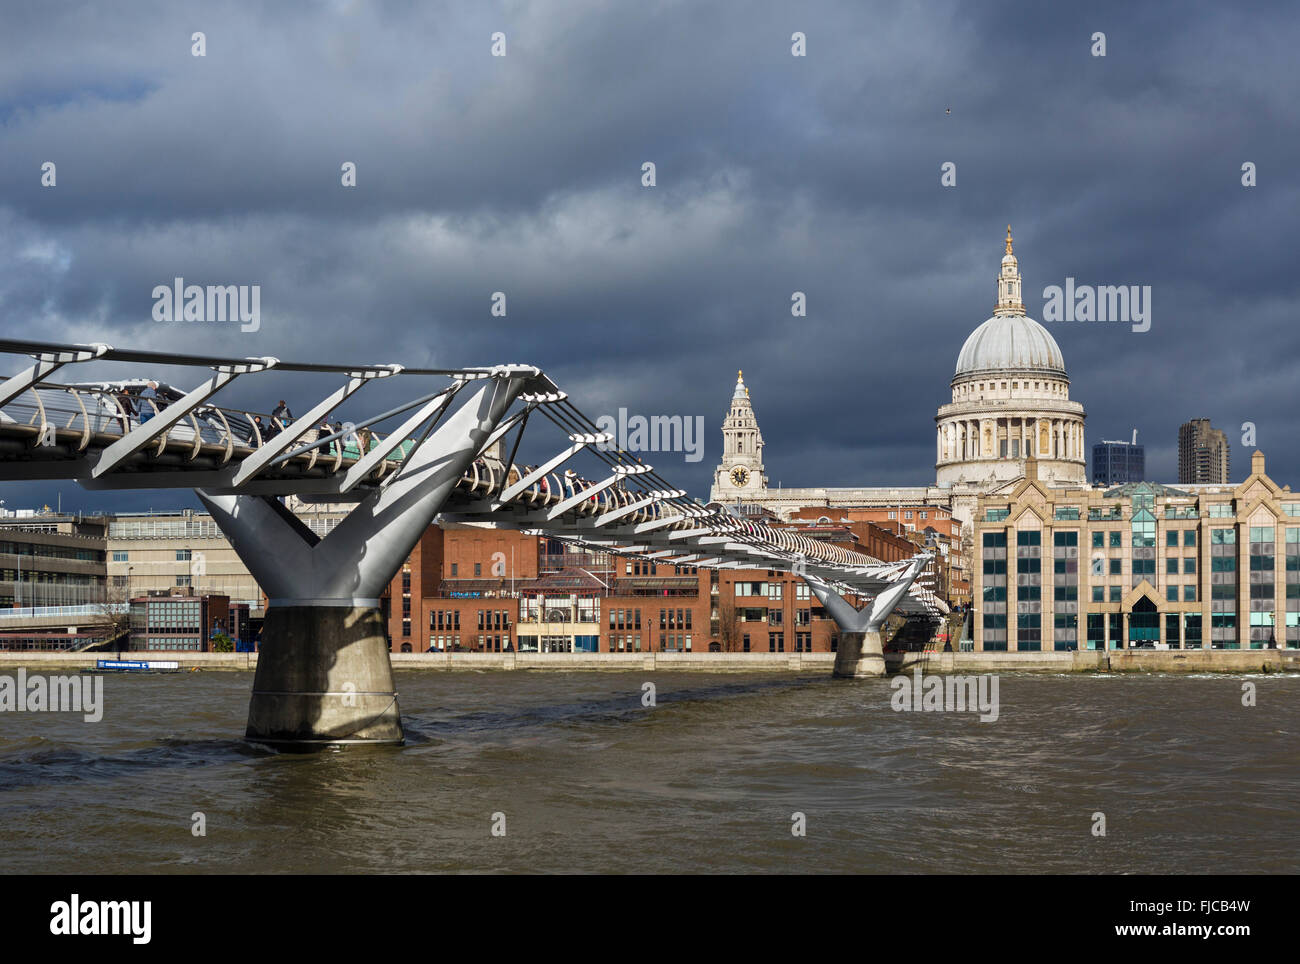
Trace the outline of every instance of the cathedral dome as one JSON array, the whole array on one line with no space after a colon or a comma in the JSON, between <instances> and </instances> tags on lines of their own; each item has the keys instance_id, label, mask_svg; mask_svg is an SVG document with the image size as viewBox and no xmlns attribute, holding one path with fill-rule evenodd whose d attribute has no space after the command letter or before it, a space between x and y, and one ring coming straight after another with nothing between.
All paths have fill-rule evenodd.
<instances>
[{"instance_id":1,"label":"cathedral dome","mask_svg":"<svg viewBox=\"0 0 1300 964\"><path fill-rule=\"evenodd\" d=\"M1041 324L1021 314L996 314L978 327L967 338L958 357L955 374L959 377L983 372L1028 370L1048 372L1064 376L1066 372L1061 350L1052 336Z\"/></svg>"},{"instance_id":2,"label":"cathedral dome","mask_svg":"<svg viewBox=\"0 0 1300 964\"><path fill-rule=\"evenodd\" d=\"M998 281L998 296L993 315L971 333L964 343L956 365L955 378L990 372L1036 371L1066 377L1066 371L1062 354L1055 340L1042 325L1026 316L1022 295L1022 282L1013 248L1011 230L1008 224L1006 240L1006 252L1002 260Z\"/></svg>"}]
</instances>

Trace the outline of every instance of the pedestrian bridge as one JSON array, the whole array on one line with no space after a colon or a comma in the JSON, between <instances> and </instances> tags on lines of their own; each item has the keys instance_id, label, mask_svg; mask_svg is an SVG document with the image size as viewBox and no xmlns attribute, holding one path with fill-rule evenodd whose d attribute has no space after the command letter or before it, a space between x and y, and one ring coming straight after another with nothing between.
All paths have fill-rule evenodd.
<instances>
[{"instance_id":1,"label":"pedestrian bridge","mask_svg":"<svg viewBox=\"0 0 1300 964\"><path fill-rule=\"evenodd\" d=\"M268 596L269 606L248 723L248 738L278 745L401 741L401 729L378 598L431 522L532 531L579 545L671 564L792 571L805 579L845 634L836 666L841 676L883 673L879 629L891 611L937 615L947 608L917 577L931 559L927 552L894 564L697 503L634 454L619 450L540 368L517 364L449 369L285 362L273 357L237 358L0 339L0 353L28 357L25 366L0 384L0 481L74 480L89 490L192 487ZM232 384L270 372L336 377L337 387L294 418L277 418L234 403ZM284 507L279 497L292 494L309 501L356 504L328 536L317 536ZM402 403L344 421L339 413L359 408L353 396L376 383L403 385Z\"/></svg>"}]
</instances>

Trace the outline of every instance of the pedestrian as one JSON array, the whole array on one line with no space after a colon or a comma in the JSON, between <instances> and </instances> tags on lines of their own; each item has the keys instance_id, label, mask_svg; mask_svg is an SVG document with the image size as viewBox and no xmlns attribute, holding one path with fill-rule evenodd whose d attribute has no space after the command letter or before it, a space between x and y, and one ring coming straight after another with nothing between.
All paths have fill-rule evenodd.
<instances>
[{"instance_id":1,"label":"pedestrian","mask_svg":"<svg viewBox=\"0 0 1300 964\"><path fill-rule=\"evenodd\" d=\"M260 415L254 415L252 421L253 429L248 440L249 444L255 447L261 444L261 440L265 438L265 428Z\"/></svg>"},{"instance_id":2,"label":"pedestrian","mask_svg":"<svg viewBox=\"0 0 1300 964\"><path fill-rule=\"evenodd\" d=\"M139 408L139 419L141 426L152 417L160 407L155 403L158 398L156 381L148 381L146 387L138 394L141 400Z\"/></svg>"},{"instance_id":3,"label":"pedestrian","mask_svg":"<svg viewBox=\"0 0 1300 964\"><path fill-rule=\"evenodd\" d=\"M124 390L117 397L118 406L121 413L122 432L125 434L130 431L130 425L132 417L137 413L134 404L128 391Z\"/></svg>"},{"instance_id":4,"label":"pedestrian","mask_svg":"<svg viewBox=\"0 0 1300 964\"><path fill-rule=\"evenodd\" d=\"M277 433L288 425L292 421L293 417L287 405L285 400L281 399L278 404L273 410L271 414L272 420Z\"/></svg>"}]
</instances>

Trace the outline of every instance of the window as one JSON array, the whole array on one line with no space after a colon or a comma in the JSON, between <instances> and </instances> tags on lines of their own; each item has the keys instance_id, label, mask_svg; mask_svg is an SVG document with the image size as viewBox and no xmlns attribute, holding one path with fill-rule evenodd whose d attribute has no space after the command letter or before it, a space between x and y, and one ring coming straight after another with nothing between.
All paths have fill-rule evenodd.
<instances>
[{"instance_id":1,"label":"window","mask_svg":"<svg viewBox=\"0 0 1300 964\"><path fill-rule=\"evenodd\" d=\"M1116 586L1111 586L1109 589L1109 601L1112 603L1118 603L1122 602L1122 587Z\"/></svg>"},{"instance_id":2,"label":"window","mask_svg":"<svg viewBox=\"0 0 1300 964\"><path fill-rule=\"evenodd\" d=\"M458 563L451 563L451 572L450 574L452 578L456 578L458 575Z\"/></svg>"},{"instance_id":3,"label":"window","mask_svg":"<svg viewBox=\"0 0 1300 964\"><path fill-rule=\"evenodd\" d=\"M1192 529L1184 530L1184 546L1190 546L1188 547L1196 546L1196 531Z\"/></svg>"},{"instance_id":4,"label":"window","mask_svg":"<svg viewBox=\"0 0 1300 964\"><path fill-rule=\"evenodd\" d=\"M1092 534L1092 548L1103 548L1105 540L1105 533L1098 531L1094 531Z\"/></svg>"},{"instance_id":5,"label":"window","mask_svg":"<svg viewBox=\"0 0 1300 964\"><path fill-rule=\"evenodd\" d=\"M182 576L177 576L175 584L180 587L187 587L191 586L191 577L187 575Z\"/></svg>"},{"instance_id":6,"label":"window","mask_svg":"<svg viewBox=\"0 0 1300 964\"><path fill-rule=\"evenodd\" d=\"M1002 521L1009 517L1010 510L1009 509L990 509L986 510L985 521L993 522Z\"/></svg>"},{"instance_id":7,"label":"window","mask_svg":"<svg viewBox=\"0 0 1300 964\"><path fill-rule=\"evenodd\" d=\"M1179 560L1175 557L1170 557L1166 559L1166 575L1177 575L1179 570Z\"/></svg>"},{"instance_id":8,"label":"window","mask_svg":"<svg viewBox=\"0 0 1300 964\"><path fill-rule=\"evenodd\" d=\"M1194 585L1185 585L1183 588L1183 602L1197 602L1197 587Z\"/></svg>"},{"instance_id":9,"label":"window","mask_svg":"<svg viewBox=\"0 0 1300 964\"><path fill-rule=\"evenodd\" d=\"M482 564L476 562L474 565L474 577L481 577L482 568Z\"/></svg>"},{"instance_id":10,"label":"window","mask_svg":"<svg viewBox=\"0 0 1300 964\"><path fill-rule=\"evenodd\" d=\"M175 551L175 561L191 561L191 549L179 549Z\"/></svg>"},{"instance_id":11,"label":"window","mask_svg":"<svg viewBox=\"0 0 1300 964\"><path fill-rule=\"evenodd\" d=\"M1177 547L1179 544L1179 531L1175 529L1166 530L1166 543L1167 547Z\"/></svg>"},{"instance_id":12,"label":"window","mask_svg":"<svg viewBox=\"0 0 1300 964\"><path fill-rule=\"evenodd\" d=\"M124 562L128 561L129 553L125 550L114 550L112 554L112 561L117 562Z\"/></svg>"},{"instance_id":13,"label":"window","mask_svg":"<svg viewBox=\"0 0 1300 964\"><path fill-rule=\"evenodd\" d=\"M1122 532L1117 530L1109 532L1109 546L1112 548L1122 547Z\"/></svg>"}]
</instances>

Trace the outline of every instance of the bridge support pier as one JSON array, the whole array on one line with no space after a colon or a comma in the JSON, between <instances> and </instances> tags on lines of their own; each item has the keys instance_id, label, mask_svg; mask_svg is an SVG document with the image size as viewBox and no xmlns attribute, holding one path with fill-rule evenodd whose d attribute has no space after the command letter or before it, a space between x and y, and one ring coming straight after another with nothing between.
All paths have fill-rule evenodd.
<instances>
[{"instance_id":1,"label":"bridge support pier","mask_svg":"<svg viewBox=\"0 0 1300 964\"><path fill-rule=\"evenodd\" d=\"M879 630L859 632L841 632L832 676L838 678L880 677L886 674L882 635Z\"/></svg>"},{"instance_id":2,"label":"bridge support pier","mask_svg":"<svg viewBox=\"0 0 1300 964\"><path fill-rule=\"evenodd\" d=\"M461 478L536 369L513 369L476 382L468 400L407 455L404 466L368 495L329 533L321 538L275 498L197 490L197 494L269 598L245 737L283 750L309 751L340 744L398 744L404 739L379 597Z\"/></svg>"},{"instance_id":3,"label":"bridge support pier","mask_svg":"<svg viewBox=\"0 0 1300 964\"><path fill-rule=\"evenodd\" d=\"M321 744L402 743L403 735L384 622L380 609L370 606L274 606L267 610L263 633L266 643L259 657L248 713L246 739L286 749L312 749Z\"/></svg>"},{"instance_id":4,"label":"bridge support pier","mask_svg":"<svg viewBox=\"0 0 1300 964\"><path fill-rule=\"evenodd\" d=\"M886 672L881 628L929 560L927 555L917 557L901 576L878 594L869 605L860 609L853 606L821 579L805 574L803 578L841 631L832 675L836 678L860 678L885 676Z\"/></svg>"}]
</instances>

